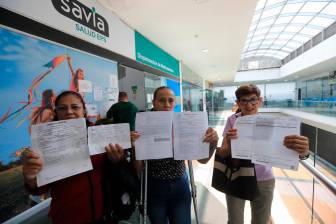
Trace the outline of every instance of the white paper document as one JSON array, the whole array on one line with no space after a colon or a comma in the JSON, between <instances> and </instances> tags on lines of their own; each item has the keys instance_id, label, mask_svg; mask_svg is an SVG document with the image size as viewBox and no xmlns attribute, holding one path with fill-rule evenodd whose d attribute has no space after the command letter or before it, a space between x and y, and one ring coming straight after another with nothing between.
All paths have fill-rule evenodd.
<instances>
[{"instance_id":1,"label":"white paper document","mask_svg":"<svg viewBox=\"0 0 336 224\"><path fill-rule=\"evenodd\" d=\"M95 104L85 104L86 109L87 113L88 118L89 117L93 117L98 116L98 106Z\"/></svg>"},{"instance_id":2,"label":"white paper document","mask_svg":"<svg viewBox=\"0 0 336 224\"><path fill-rule=\"evenodd\" d=\"M231 154L233 158L247 159L251 159L252 157L252 152L251 147L253 139L255 123L255 120L256 116L241 116L243 117L238 117L236 121L234 126L237 130L239 135L239 139L232 139L231 142Z\"/></svg>"},{"instance_id":3,"label":"white paper document","mask_svg":"<svg viewBox=\"0 0 336 224\"><path fill-rule=\"evenodd\" d=\"M32 127L31 137L33 150L39 154L44 162L43 168L37 176L37 185L40 186L78 174L92 169L92 164L90 158L87 142L87 131L85 119L81 118L82 119L75 119L52 122L34 125Z\"/></svg>"},{"instance_id":4,"label":"white paper document","mask_svg":"<svg viewBox=\"0 0 336 224\"><path fill-rule=\"evenodd\" d=\"M290 149L286 148L283 144L284 137L290 135L300 135L300 119L295 117L287 116L259 115L255 115L253 116L244 116L237 119L235 126L238 130L238 139L232 140L231 143L231 152L233 158L250 159L254 163L288 169L297 170L299 162L298 153Z\"/></svg>"},{"instance_id":5,"label":"white paper document","mask_svg":"<svg viewBox=\"0 0 336 224\"><path fill-rule=\"evenodd\" d=\"M173 140L174 152L174 159L179 160L188 160L208 158L209 156L209 143L202 142L206 131L208 127L208 120L206 112L182 112L180 113L174 113L173 126L173 130L174 136Z\"/></svg>"},{"instance_id":6,"label":"white paper document","mask_svg":"<svg viewBox=\"0 0 336 224\"><path fill-rule=\"evenodd\" d=\"M103 99L103 88L99 86L95 86L93 89L93 95L94 101L102 101Z\"/></svg>"},{"instance_id":7,"label":"white paper document","mask_svg":"<svg viewBox=\"0 0 336 224\"><path fill-rule=\"evenodd\" d=\"M110 143L114 144L118 144L124 149L126 149L131 148L130 133L130 128L129 123L120 123L118 124L114 124L94 126L88 128L88 143L89 147L90 155L93 155L106 152L105 151L105 146L106 146Z\"/></svg>"},{"instance_id":8,"label":"white paper document","mask_svg":"<svg viewBox=\"0 0 336 224\"><path fill-rule=\"evenodd\" d=\"M154 111L152 112L141 112L136 114L135 130L140 133L140 138L135 141L136 155L136 160L143 160L154 159L169 158L173 157L172 144L172 130L173 112L167 111Z\"/></svg>"},{"instance_id":9,"label":"white paper document","mask_svg":"<svg viewBox=\"0 0 336 224\"><path fill-rule=\"evenodd\" d=\"M92 91L92 82L88 80L78 80L79 88L79 92L86 93L91 93Z\"/></svg>"}]
</instances>

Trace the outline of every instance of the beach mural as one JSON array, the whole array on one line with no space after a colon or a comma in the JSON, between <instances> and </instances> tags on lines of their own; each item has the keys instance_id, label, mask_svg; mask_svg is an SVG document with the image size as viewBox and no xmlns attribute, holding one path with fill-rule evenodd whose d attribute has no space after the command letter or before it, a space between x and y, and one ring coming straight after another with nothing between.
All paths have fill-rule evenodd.
<instances>
[{"instance_id":1,"label":"beach mural","mask_svg":"<svg viewBox=\"0 0 336 224\"><path fill-rule=\"evenodd\" d=\"M117 101L118 89L117 64L115 62L107 60L58 45L36 38L12 31L4 28L0 28L0 99L1 103L0 112L0 164L5 165L15 161L19 158L23 148L31 146L30 135L30 126L37 123L49 121L53 120L53 113L55 96L62 91L67 90L77 91L84 96L90 119L94 121L105 116L106 112L111 105Z\"/></svg>"}]
</instances>

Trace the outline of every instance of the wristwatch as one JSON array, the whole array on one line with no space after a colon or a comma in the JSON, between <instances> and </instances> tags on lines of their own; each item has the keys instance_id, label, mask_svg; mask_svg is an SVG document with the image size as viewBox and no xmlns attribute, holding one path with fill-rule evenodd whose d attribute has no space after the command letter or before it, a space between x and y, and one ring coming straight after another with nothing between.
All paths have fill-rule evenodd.
<instances>
[{"instance_id":1,"label":"wristwatch","mask_svg":"<svg viewBox=\"0 0 336 224\"><path fill-rule=\"evenodd\" d=\"M310 154L309 152L308 154L304 155L299 155L299 159L301 160L305 160L309 158Z\"/></svg>"}]
</instances>

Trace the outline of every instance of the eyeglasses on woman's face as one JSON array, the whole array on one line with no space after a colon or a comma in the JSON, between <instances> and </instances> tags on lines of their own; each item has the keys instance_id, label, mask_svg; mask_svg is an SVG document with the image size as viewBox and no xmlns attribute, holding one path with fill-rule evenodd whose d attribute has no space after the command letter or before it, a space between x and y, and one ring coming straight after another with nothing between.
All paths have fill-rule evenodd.
<instances>
[{"instance_id":1,"label":"eyeglasses on woman's face","mask_svg":"<svg viewBox=\"0 0 336 224\"><path fill-rule=\"evenodd\" d=\"M81 100L76 97L71 95L66 95L68 96L63 96L59 101L55 108L56 114L59 120L82 118L86 115L85 114L84 106L81 101Z\"/></svg>"},{"instance_id":2,"label":"eyeglasses on woman's face","mask_svg":"<svg viewBox=\"0 0 336 224\"><path fill-rule=\"evenodd\" d=\"M253 97L251 98L241 98L239 101L241 105L245 106L249 103L254 106L255 105L259 102L259 98L257 97Z\"/></svg>"}]
</instances>

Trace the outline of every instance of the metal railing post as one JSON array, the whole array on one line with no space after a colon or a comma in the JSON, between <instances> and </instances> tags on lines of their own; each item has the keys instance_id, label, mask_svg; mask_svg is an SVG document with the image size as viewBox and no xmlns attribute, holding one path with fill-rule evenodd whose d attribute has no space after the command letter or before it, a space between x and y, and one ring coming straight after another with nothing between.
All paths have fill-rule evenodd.
<instances>
[{"instance_id":1,"label":"metal railing post","mask_svg":"<svg viewBox=\"0 0 336 224\"><path fill-rule=\"evenodd\" d=\"M197 189L194 181L194 177L193 170L192 161L190 160L188 160L188 166L190 179L191 191L193 201L193 205L195 214L196 224L199 224L198 214L197 203Z\"/></svg>"}]
</instances>

